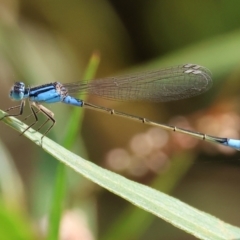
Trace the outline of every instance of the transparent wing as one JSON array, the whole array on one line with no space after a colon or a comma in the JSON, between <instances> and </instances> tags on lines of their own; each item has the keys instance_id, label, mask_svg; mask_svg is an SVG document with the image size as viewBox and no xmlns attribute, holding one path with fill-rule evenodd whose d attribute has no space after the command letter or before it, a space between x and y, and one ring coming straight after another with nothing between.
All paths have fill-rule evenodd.
<instances>
[{"instance_id":1,"label":"transparent wing","mask_svg":"<svg viewBox=\"0 0 240 240\"><path fill-rule=\"evenodd\" d=\"M125 101L149 101L158 102L169 101L192 97L201 94L209 89L212 84L211 74L209 70L204 67L194 64L184 64L186 65L181 65L164 69L133 74L116 77L112 77L90 81L86 81L64 84L64 86L68 91L69 95L72 95L81 92L95 95L112 100Z\"/></svg>"}]
</instances>

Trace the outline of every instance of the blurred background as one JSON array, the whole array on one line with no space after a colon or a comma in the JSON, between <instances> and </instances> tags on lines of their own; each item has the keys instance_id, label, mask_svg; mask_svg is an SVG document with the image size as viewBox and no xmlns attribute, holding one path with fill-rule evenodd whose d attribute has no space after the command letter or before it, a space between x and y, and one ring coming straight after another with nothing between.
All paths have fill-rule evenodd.
<instances>
[{"instance_id":1,"label":"blurred background","mask_svg":"<svg viewBox=\"0 0 240 240\"><path fill-rule=\"evenodd\" d=\"M240 2L236 0L228 1L214 0L192 1L188 0L176 1L135 0L131 1L104 0L98 1L62 0L56 1L0 0L0 109L6 109L17 104L8 99L9 91L14 82L20 80L31 86L55 81L70 82L82 80L92 54L100 56L100 62L95 78L118 75L127 72L161 68L184 63L195 63L207 67L212 72L213 86L207 93L197 97L175 102L154 104L150 103L130 103L109 101L92 96L87 96L87 101L96 104L164 123L195 130L219 137L240 138L240 109L239 105L240 71ZM79 109L84 112L84 120L72 151L96 164L171 195L190 205L215 216L233 225L240 226L239 206L240 198L240 156L238 152L229 148L202 142L181 134L168 132L124 119L89 110ZM43 239L47 234L47 219L53 196L55 175L58 162L26 138L1 123L0 128L0 176L1 192L0 209L3 219L22 219L12 225L16 233L25 227L20 224L27 223L30 239ZM60 232L60 239L159 239L196 239L191 236L150 214L138 209L127 202L68 170L67 192ZM49 110L54 111L57 124L48 137L61 144L66 133L65 127L73 108L62 104L49 105Z\"/></svg>"}]
</instances>

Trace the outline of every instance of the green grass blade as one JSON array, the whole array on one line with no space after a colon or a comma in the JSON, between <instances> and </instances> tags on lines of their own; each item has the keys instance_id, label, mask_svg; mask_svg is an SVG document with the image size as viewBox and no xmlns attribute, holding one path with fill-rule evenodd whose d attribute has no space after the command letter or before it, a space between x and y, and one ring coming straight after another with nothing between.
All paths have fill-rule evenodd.
<instances>
[{"instance_id":1,"label":"green grass blade","mask_svg":"<svg viewBox=\"0 0 240 240\"><path fill-rule=\"evenodd\" d=\"M120 216L108 227L108 231L101 237L101 240L109 240L113 239L116 240L120 240L125 238L130 239L140 239L151 224L155 220L154 216L145 211L141 211L141 209L128 206L125 210L121 212ZM151 184L151 187L156 188L160 191L167 193L171 192L172 190L179 182L193 164L196 156L192 154L188 151L187 153L182 154L178 153L174 156L170 160L172 164L168 171L157 176ZM131 228L128 227L131 226Z\"/></svg>"},{"instance_id":2,"label":"green grass blade","mask_svg":"<svg viewBox=\"0 0 240 240\"><path fill-rule=\"evenodd\" d=\"M49 219L48 240L53 240L59 238L59 230L62 213L66 192L66 177L67 179L65 165L61 163L59 163L57 170L55 187L54 190L53 199ZM83 117L83 111L79 111L79 108L74 108L68 121L68 126L66 126L66 135L63 141L63 146L69 149L72 147L80 130ZM93 78L98 67L100 59L98 54L94 53L91 58L88 67L85 72L83 80L87 80Z\"/></svg>"},{"instance_id":3,"label":"green grass blade","mask_svg":"<svg viewBox=\"0 0 240 240\"><path fill-rule=\"evenodd\" d=\"M92 181L135 205L161 218L175 226L201 239L213 240L232 239L240 239L240 229L224 222L208 214L198 210L176 199L165 194L143 185L129 180L119 175L104 169L80 157L64 148L46 137L43 142L42 147L44 150L63 163ZM21 131L27 126L13 117L2 119L5 123L18 131ZM31 129L23 135L40 146L41 134ZM0 111L0 120L3 116L4 112Z\"/></svg>"}]
</instances>

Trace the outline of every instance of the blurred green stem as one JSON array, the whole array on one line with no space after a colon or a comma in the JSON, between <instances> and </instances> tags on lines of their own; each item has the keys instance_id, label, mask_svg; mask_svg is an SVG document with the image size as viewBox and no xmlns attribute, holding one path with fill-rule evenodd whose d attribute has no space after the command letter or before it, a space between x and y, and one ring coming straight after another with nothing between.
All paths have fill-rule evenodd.
<instances>
[{"instance_id":1,"label":"blurred green stem","mask_svg":"<svg viewBox=\"0 0 240 240\"><path fill-rule=\"evenodd\" d=\"M59 232L60 224L65 197L66 193L66 167L63 163L59 163L57 168L56 181L54 191L52 204L49 218L48 240L52 240L59 239ZM67 129L67 133L63 141L63 146L68 149L72 147L80 131L81 125L83 118L83 111L79 111L76 107L73 111L69 120L69 124L66 129ZM84 80L92 79L95 74L99 64L100 58L98 53L93 53L91 58L87 69L84 76ZM83 97L80 98L83 99Z\"/></svg>"}]
</instances>

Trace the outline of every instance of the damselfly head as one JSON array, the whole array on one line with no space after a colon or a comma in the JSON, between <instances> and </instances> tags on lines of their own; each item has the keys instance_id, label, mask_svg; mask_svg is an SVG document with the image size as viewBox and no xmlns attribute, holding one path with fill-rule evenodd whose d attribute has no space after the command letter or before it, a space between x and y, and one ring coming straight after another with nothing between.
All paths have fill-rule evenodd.
<instances>
[{"instance_id":1,"label":"damselfly head","mask_svg":"<svg viewBox=\"0 0 240 240\"><path fill-rule=\"evenodd\" d=\"M22 100L24 97L25 88L25 84L22 82L16 82L13 86L10 91L10 94L9 95L11 99L18 101Z\"/></svg>"}]
</instances>

